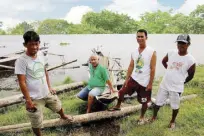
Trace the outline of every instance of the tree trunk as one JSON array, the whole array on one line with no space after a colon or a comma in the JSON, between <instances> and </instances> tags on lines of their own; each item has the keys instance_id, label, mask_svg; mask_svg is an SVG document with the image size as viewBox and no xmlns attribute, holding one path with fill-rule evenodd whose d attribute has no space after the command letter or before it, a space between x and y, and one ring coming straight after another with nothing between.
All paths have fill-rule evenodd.
<instances>
[{"instance_id":1,"label":"tree trunk","mask_svg":"<svg viewBox=\"0 0 204 136\"><path fill-rule=\"evenodd\" d=\"M137 111L141 109L141 103L140 105L124 107L119 111L112 111L114 112L104 111L98 112L86 114L79 115L73 116L74 118L72 122L68 122L64 120L60 119L55 119L47 120L43 121L43 124L44 128L53 127L61 126L71 124L81 123L85 123L93 121L96 121L109 118L114 118L124 116L128 114L130 114ZM14 125L4 126L0 127L0 131L1 133L6 132L11 132L22 131L30 128L31 127L30 123L24 123L22 124L18 124ZM197 97L197 95L193 94L194 95L183 96L181 99L181 101L188 100ZM151 106L152 103L148 103L148 107ZM153 97L152 101L155 102L155 100ZM169 104L169 101L167 101L166 104Z\"/></svg>"}]
</instances>

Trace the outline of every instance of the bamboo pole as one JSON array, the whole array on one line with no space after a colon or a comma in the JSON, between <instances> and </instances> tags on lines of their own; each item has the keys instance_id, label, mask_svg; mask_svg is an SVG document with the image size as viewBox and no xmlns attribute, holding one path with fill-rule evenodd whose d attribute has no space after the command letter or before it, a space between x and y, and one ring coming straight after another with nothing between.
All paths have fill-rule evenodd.
<instances>
[{"instance_id":1,"label":"bamboo pole","mask_svg":"<svg viewBox=\"0 0 204 136\"><path fill-rule=\"evenodd\" d=\"M7 106L14 105L12 104L17 104L23 102L24 102L23 95L21 94L17 94L19 95L15 95L13 96L7 97L0 99L0 108ZM84 83L82 82L74 82L76 83L72 83L59 86L53 88L56 90L57 94L58 94L72 90L76 89L80 87L83 87L84 85Z\"/></svg>"},{"instance_id":2,"label":"bamboo pole","mask_svg":"<svg viewBox=\"0 0 204 136\"><path fill-rule=\"evenodd\" d=\"M106 111L96 112L92 113L79 115L73 116L73 121L71 122L66 121L58 118L59 119L55 119L47 120L43 121L43 125L45 129L46 128L60 126L72 124L82 123L86 123L88 122L102 120L102 119L115 118L127 115L137 111L141 109L142 105L140 103L140 105L124 107L119 111L112 111L114 112ZM0 127L0 131L1 133L6 132L11 132L22 131L30 128L31 127L30 123L22 123L24 124L19 124L4 126ZM191 95L181 97L181 101L183 101L195 98L198 95L193 94ZM148 107L150 107L152 103L150 103L152 102L148 103ZM169 104L169 100L168 101L167 99L166 104ZM155 102L155 100L153 97L152 101Z\"/></svg>"},{"instance_id":3,"label":"bamboo pole","mask_svg":"<svg viewBox=\"0 0 204 136\"><path fill-rule=\"evenodd\" d=\"M47 69L47 71L50 71L60 67L65 66L69 64L73 63L77 61L77 59L66 63L63 63L60 65L55 66Z\"/></svg>"},{"instance_id":4,"label":"bamboo pole","mask_svg":"<svg viewBox=\"0 0 204 136\"><path fill-rule=\"evenodd\" d=\"M0 67L8 69L14 70L15 68L11 66L1 65L0 66Z\"/></svg>"}]
</instances>

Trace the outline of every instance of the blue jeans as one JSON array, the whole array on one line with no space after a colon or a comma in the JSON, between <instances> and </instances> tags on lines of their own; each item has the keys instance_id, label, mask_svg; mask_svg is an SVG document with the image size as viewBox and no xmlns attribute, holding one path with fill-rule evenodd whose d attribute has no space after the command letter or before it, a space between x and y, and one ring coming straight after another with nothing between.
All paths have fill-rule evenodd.
<instances>
[{"instance_id":1,"label":"blue jeans","mask_svg":"<svg viewBox=\"0 0 204 136\"><path fill-rule=\"evenodd\" d=\"M77 97L83 100L88 100L88 95L95 96L101 95L102 93L101 89L97 87L96 87L92 89L88 89L87 85L86 87L81 90L77 95Z\"/></svg>"}]
</instances>

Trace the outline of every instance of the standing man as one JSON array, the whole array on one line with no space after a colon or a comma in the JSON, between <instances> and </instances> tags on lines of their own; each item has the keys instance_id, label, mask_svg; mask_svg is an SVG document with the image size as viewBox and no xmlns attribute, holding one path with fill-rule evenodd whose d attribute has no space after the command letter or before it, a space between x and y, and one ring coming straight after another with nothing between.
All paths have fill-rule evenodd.
<instances>
[{"instance_id":1,"label":"standing man","mask_svg":"<svg viewBox=\"0 0 204 136\"><path fill-rule=\"evenodd\" d=\"M27 31L23 36L24 40L24 44L25 48L27 48L26 52L19 58L17 60L15 64L15 75L16 73L18 78L20 89L24 96L26 102L26 106L27 114L31 122L32 128L36 136L41 136L41 133L40 128L43 127L43 107L46 107L59 114L62 119L70 121L72 120L72 117L64 114L63 110L61 106L61 103L56 94L55 90L52 89L50 83L48 73L45 68L44 58L43 60L38 53L39 48L40 44L40 38L38 34L36 32L32 31Z\"/></svg>"},{"instance_id":2,"label":"standing man","mask_svg":"<svg viewBox=\"0 0 204 136\"><path fill-rule=\"evenodd\" d=\"M188 52L188 48L191 42L190 41L190 36L186 34L182 35L179 35L176 40L177 44L177 51L172 51L167 53L167 55L163 58L162 63L165 68L166 68L166 72L160 85L160 87L157 95L156 104L154 108L154 114L153 112L152 122L156 119L159 108L164 105L167 98L171 99L170 100L170 104L172 109L172 118L169 124L169 128L175 128L175 120L177 116L179 109L180 101L180 97L184 90L184 84L190 81L194 76L196 66L194 57L189 53Z\"/></svg>"},{"instance_id":3,"label":"standing man","mask_svg":"<svg viewBox=\"0 0 204 136\"><path fill-rule=\"evenodd\" d=\"M99 57L95 54L90 57L90 63L89 67L90 73L90 78L88 82L88 85L77 94L77 97L83 100L87 100L88 99L87 113L90 113L91 111L91 107L94 101L94 97L100 95L104 92L106 86L106 82L107 83L112 94L113 93L115 92L112 84L110 80L109 81L109 77L107 69L103 67L103 66L99 64Z\"/></svg>"},{"instance_id":4,"label":"standing man","mask_svg":"<svg viewBox=\"0 0 204 136\"><path fill-rule=\"evenodd\" d=\"M131 55L131 60L128 69L125 82L122 88L119 92L119 98L116 106L108 110L112 111L116 110L120 110L121 103L124 99L124 95L127 94L131 95L136 91L137 93L137 97L138 101L142 104L141 114L138 123L140 125L145 123L144 115L148 107L147 104L151 99L151 95L153 80L155 75L156 63L156 53L153 49L146 45L147 35L147 31L143 29L141 29L137 31L137 36L136 38L139 45L139 46Z\"/></svg>"}]
</instances>

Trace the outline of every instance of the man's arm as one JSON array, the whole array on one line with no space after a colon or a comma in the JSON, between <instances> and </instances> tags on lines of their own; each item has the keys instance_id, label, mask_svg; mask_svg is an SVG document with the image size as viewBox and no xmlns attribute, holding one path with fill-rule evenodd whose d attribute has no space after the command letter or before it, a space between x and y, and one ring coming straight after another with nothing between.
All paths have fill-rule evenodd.
<instances>
[{"instance_id":1,"label":"man's arm","mask_svg":"<svg viewBox=\"0 0 204 136\"><path fill-rule=\"evenodd\" d=\"M17 76L19 83L19 84L21 91L25 98L26 102L28 101L32 101L29 94L26 84L26 77L27 76L18 74Z\"/></svg>"},{"instance_id":2,"label":"man's arm","mask_svg":"<svg viewBox=\"0 0 204 136\"><path fill-rule=\"evenodd\" d=\"M106 82L108 85L112 93L114 93L114 89L112 84L110 80L107 80Z\"/></svg>"},{"instance_id":3,"label":"man's arm","mask_svg":"<svg viewBox=\"0 0 204 136\"><path fill-rule=\"evenodd\" d=\"M45 71L46 79L49 90L52 94L56 94L56 91L55 90L51 88L51 86L49 78L48 72L45 67Z\"/></svg>"},{"instance_id":4,"label":"man's arm","mask_svg":"<svg viewBox=\"0 0 204 136\"><path fill-rule=\"evenodd\" d=\"M167 68L168 64L167 66L168 58L168 54L163 58L162 62L163 66L167 69Z\"/></svg>"},{"instance_id":5,"label":"man's arm","mask_svg":"<svg viewBox=\"0 0 204 136\"><path fill-rule=\"evenodd\" d=\"M151 91L152 90L152 86L155 75L156 65L156 52L154 52L151 59L150 66L150 80L148 85L146 89L147 90Z\"/></svg>"},{"instance_id":6,"label":"man's arm","mask_svg":"<svg viewBox=\"0 0 204 136\"><path fill-rule=\"evenodd\" d=\"M18 77L19 84L21 91L25 98L26 102L26 109L29 110L33 111L33 113L36 109L32 102L31 97L30 99L30 95L26 84L26 76L25 75L17 74L17 79Z\"/></svg>"},{"instance_id":7,"label":"man's arm","mask_svg":"<svg viewBox=\"0 0 204 136\"><path fill-rule=\"evenodd\" d=\"M51 87L49 77L48 73L45 67L45 72L47 84L49 89L51 89Z\"/></svg>"},{"instance_id":8,"label":"man's arm","mask_svg":"<svg viewBox=\"0 0 204 136\"><path fill-rule=\"evenodd\" d=\"M196 64L195 63L189 68L188 72L188 76L185 81L184 84L188 82L193 79L195 72L196 68Z\"/></svg>"},{"instance_id":9,"label":"man's arm","mask_svg":"<svg viewBox=\"0 0 204 136\"><path fill-rule=\"evenodd\" d=\"M126 76L125 83L127 82L131 75L133 71L134 67L134 61L131 57L131 59L128 69Z\"/></svg>"}]
</instances>

